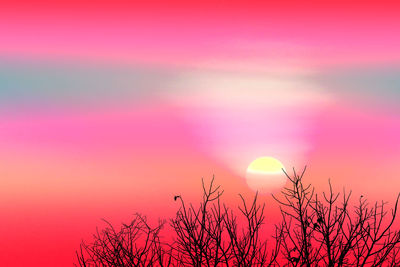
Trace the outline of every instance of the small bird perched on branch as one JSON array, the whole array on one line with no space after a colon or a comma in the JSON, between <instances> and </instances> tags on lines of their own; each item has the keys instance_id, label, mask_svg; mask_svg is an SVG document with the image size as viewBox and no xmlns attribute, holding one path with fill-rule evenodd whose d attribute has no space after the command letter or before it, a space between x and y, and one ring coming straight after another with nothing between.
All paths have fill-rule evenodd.
<instances>
[{"instance_id":1,"label":"small bird perched on branch","mask_svg":"<svg viewBox=\"0 0 400 267\"><path fill-rule=\"evenodd\" d=\"M174 201L177 201L178 198L182 198L181 197L180 195L176 195L175 197L174 195Z\"/></svg>"}]
</instances>

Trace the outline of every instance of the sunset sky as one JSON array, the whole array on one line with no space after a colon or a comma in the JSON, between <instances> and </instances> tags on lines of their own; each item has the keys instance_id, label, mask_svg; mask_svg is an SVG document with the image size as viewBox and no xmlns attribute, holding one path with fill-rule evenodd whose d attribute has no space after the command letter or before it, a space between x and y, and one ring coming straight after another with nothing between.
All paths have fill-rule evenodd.
<instances>
[{"instance_id":1,"label":"sunset sky","mask_svg":"<svg viewBox=\"0 0 400 267\"><path fill-rule=\"evenodd\" d=\"M259 156L271 156L280 160L287 169L308 167L306 180L322 190L330 178L335 187L352 189L356 195L362 193L373 199L393 200L400 189L400 3L392 1L271 1L168 1L21 1L0 2L0 214L0 256L2 266L71 266L81 240L89 238L104 218L116 223L129 219L134 212L141 212L154 219L171 217L178 206L173 200L174 194L180 194L190 201L198 202L202 177L209 179L214 175L225 190L225 201L235 204L238 192L249 196L255 192L247 186L245 176L248 165ZM271 206L275 205L268 195L262 197Z\"/></svg>"}]
</instances>

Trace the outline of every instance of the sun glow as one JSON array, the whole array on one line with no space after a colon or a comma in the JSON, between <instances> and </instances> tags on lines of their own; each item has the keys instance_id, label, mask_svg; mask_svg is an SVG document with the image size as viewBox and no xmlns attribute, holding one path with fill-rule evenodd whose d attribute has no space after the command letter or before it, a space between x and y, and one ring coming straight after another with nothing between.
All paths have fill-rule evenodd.
<instances>
[{"instance_id":1,"label":"sun glow","mask_svg":"<svg viewBox=\"0 0 400 267\"><path fill-rule=\"evenodd\" d=\"M251 162L247 169L247 172L263 174L276 174L281 173L284 168L283 164L278 160L272 157L261 157Z\"/></svg>"},{"instance_id":2,"label":"sun glow","mask_svg":"<svg viewBox=\"0 0 400 267\"><path fill-rule=\"evenodd\" d=\"M246 178L247 183L250 188L262 194L269 193L279 190L285 185L286 181L286 176L284 172L284 165L278 160L272 157L261 157L251 162L247 169Z\"/></svg>"}]
</instances>

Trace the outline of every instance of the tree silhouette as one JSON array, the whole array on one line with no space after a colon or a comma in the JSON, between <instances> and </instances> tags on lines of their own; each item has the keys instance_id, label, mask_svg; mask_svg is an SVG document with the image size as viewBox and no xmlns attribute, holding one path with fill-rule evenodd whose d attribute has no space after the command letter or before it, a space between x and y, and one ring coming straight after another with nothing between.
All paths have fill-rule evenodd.
<instances>
[{"instance_id":1,"label":"tree silhouette","mask_svg":"<svg viewBox=\"0 0 400 267\"><path fill-rule=\"evenodd\" d=\"M391 229L396 218L399 196L398 194L394 207L389 214L384 201L371 204L361 195L354 207L350 205L351 192L335 193L329 180L329 192L322 192L322 198L316 194L314 188L310 185L304 185L302 180L305 170L299 175L295 171L292 177L286 174L290 182L289 186L283 189L281 199L274 197L280 205L282 221L279 227L283 233L281 254L291 266L400 266L399 251L400 231Z\"/></svg>"},{"instance_id":2,"label":"tree silhouette","mask_svg":"<svg viewBox=\"0 0 400 267\"><path fill-rule=\"evenodd\" d=\"M89 244L82 242L80 250L76 252L79 266L168 266L171 261L171 253L165 250L166 246L162 246L159 236L160 231L166 222L160 221L157 226L151 227L147 222L147 218L137 213L129 224L123 224L119 230L115 229L111 224L106 221L107 227L100 231L98 230L93 236L93 241Z\"/></svg>"},{"instance_id":3,"label":"tree silhouette","mask_svg":"<svg viewBox=\"0 0 400 267\"><path fill-rule=\"evenodd\" d=\"M362 195L355 204L351 204L351 192L334 193L329 180L329 191L318 195L312 186L303 184L305 169L298 175L294 170L292 177L285 172L288 179L288 186L284 188L279 196L273 196L279 205L282 219L278 225L272 225L276 231L268 240L260 229L265 223L265 204L259 204L257 193L249 203L240 195L241 204L235 210L222 203L223 190L214 184L214 177L207 186L202 179L203 196L199 205L187 204L181 195L174 196L174 201L180 201L180 207L168 224L161 220L155 227L151 227L144 216L137 214L129 224L123 224L118 231L110 223L101 231L97 230L91 243L82 242L80 249L77 253L77 266L295 266L400 266L400 232L393 227L396 218L399 194L392 210L388 210L385 202L377 202L371 205ZM169 240L162 240L160 233L163 228L172 231L173 238Z\"/></svg>"},{"instance_id":4,"label":"tree silhouette","mask_svg":"<svg viewBox=\"0 0 400 267\"><path fill-rule=\"evenodd\" d=\"M181 207L176 214L175 218L171 220L171 225L176 235L176 245L174 248L180 256L178 263L184 266L213 266L224 265L228 266L232 265L237 266L270 266L275 262L279 250L280 242L280 238L276 238L275 249L267 251L267 241L261 238L260 233L260 228L264 224L265 218L264 213L265 205L259 205L257 201L257 193L249 206L243 197L239 195L242 201L242 205L238 207L240 213L245 221L245 226L241 227L238 222L239 219L233 210L220 202L223 191L220 191L220 186L213 187L214 177L208 187L206 187L202 179L203 193L203 198L198 208L196 208L191 204L187 207L183 199L181 198Z\"/></svg>"}]
</instances>

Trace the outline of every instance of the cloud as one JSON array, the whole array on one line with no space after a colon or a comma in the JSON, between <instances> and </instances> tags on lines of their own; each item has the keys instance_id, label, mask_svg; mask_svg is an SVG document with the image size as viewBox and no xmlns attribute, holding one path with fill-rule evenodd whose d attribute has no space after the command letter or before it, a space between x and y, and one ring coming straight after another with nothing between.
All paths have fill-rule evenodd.
<instances>
[{"instance_id":1,"label":"cloud","mask_svg":"<svg viewBox=\"0 0 400 267\"><path fill-rule=\"evenodd\" d=\"M323 72L314 77L315 82L326 88L339 97L345 99L349 99L374 106L378 105L379 107L388 106L396 107L400 101L400 66L367 66L369 67L349 68L345 68Z\"/></svg>"},{"instance_id":2,"label":"cloud","mask_svg":"<svg viewBox=\"0 0 400 267\"><path fill-rule=\"evenodd\" d=\"M177 116L184 122L190 135L196 138L195 145L198 149L228 166L234 166L237 173L246 169L248 163L260 156L274 156L291 166L294 161L298 162L313 147L309 137L313 129L313 116L332 102L332 93L323 90L307 76L298 73L258 72L179 68L169 68L142 66L103 66L97 67L88 65L43 63L7 64L0 65L0 73L4 78L0 95L3 103L17 106L26 102L36 104L47 103L59 105L96 105L101 110L106 103L113 102L119 107L124 105L135 113L135 103L155 104L160 102L177 110ZM152 123L157 123L156 117Z\"/></svg>"},{"instance_id":3,"label":"cloud","mask_svg":"<svg viewBox=\"0 0 400 267\"><path fill-rule=\"evenodd\" d=\"M9 105L30 104L44 104L55 103L69 105L67 104L86 103L102 103L114 100L115 101L129 100L133 102L153 95L157 92L163 90L166 83L176 75L174 72L164 69L140 67L94 66L80 64L33 62L9 62L3 61L0 65L0 103Z\"/></svg>"},{"instance_id":4,"label":"cloud","mask_svg":"<svg viewBox=\"0 0 400 267\"><path fill-rule=\"evenodd\" d=\"M313 116L332 102L332 96L329 92L322 90L314 83L305 76L285 73L285 75L260 73L213 71L197 71L193 72L182 73L172 86L175 90L174 94L165 95L165 98L183 109L182 115L198 139L197 146L203 151L210 154L226 166L232 168L236 174L243 174L249 163L257 157L266 156L274 156L291 166L302 161L312 147L310 136L313 129Z\"/></svg>"}]
</instances>

